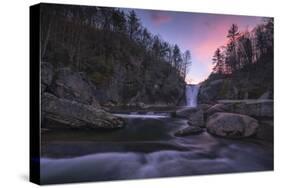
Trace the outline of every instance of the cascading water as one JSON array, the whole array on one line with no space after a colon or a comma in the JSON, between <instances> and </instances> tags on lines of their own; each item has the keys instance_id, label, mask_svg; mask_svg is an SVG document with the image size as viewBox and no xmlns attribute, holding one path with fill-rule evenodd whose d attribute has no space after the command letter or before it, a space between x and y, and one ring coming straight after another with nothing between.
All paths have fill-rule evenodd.
<instances>
[{"instance_id":1,"label":"cascading water","mask_svg":"<svg viewBox=\"0 0 281 188\"><path fill-rule=\"evenodd\" d=\"M191 107L196 107L197 105L197 98L200 86L199 84L197 85L186 85L186 106Z\"/></svg>"}]
</instances>

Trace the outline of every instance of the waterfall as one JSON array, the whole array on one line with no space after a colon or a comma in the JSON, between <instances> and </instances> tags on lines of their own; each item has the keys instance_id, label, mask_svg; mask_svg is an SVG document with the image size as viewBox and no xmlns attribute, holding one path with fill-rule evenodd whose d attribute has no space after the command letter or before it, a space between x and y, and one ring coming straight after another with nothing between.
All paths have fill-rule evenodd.
<instances>
[{"instance_id":1,"label":"waterfall","mask_svg":"<svg viewBox=\"0 0 281 188\"><path fill-rule=\"evenodd\" d=\"M186 85L186 106L191 107L196 107L197 105L197 98L200 86L199 84L197 85Z\"/></svg>"}]
</instances>

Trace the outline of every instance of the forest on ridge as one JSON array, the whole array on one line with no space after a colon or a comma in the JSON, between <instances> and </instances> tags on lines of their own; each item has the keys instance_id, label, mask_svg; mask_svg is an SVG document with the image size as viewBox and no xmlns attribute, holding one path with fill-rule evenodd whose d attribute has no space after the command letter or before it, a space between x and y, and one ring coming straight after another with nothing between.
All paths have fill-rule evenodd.
<instances>
[{"instance_id":1,"label":"forest on ridge","mask_svg":"<svg viewBox=\"0 0 281 188\"><path fill-rule=\"evenodd\" d=\"M152 34L142 25L141 21L137 16L134 10L124 10L116 8L77 6L67 5L69 6L53 5L51 10L48 4L43 4L41 10L43 13L41 19L41 41L42 47L41 52L42 60L50 63L57 69L63 67L69 67L73 70L85 73L95 85L102 94L97 94L97 98L103 103L109 101L116 103L133 103L137 102L152 103L167 103L176 104L183 103L182 98L184 94L184 87L187 70L191 63L191 55L189 51L181 52L180 48L175 44L170 44L161 38L161 36ZM116 88L111 91L110 88Z\"/></svg>"}]
</instances>

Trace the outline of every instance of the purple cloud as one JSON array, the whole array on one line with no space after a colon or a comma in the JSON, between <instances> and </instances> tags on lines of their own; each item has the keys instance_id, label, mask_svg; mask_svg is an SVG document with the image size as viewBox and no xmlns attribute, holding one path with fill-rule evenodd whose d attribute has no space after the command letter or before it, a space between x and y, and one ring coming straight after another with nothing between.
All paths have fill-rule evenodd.
<instances>
[{"instance_id":1,"label":"purple cloud","mask_svg":"<svg viewBox=\"0 0 281 188\"><path fill-rule=\"evenodd\" d=\"M153 23L154 24L158 26L160 25L168 22L171 21L172 18L171 15L168 15L163 12L158 11L156 12L157 11L153 12L155 11L151 12L150 17Z\"/></svg>"}]
</instances>

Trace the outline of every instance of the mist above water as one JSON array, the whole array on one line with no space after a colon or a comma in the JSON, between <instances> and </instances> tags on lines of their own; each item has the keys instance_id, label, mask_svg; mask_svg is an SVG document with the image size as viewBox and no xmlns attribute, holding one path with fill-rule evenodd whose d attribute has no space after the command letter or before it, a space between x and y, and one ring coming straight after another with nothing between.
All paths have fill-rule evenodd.
<instances>
[{"instance_id":1,"label":"mist above water","mask_svg":"<svg viewBox=\"0 0 281 188\"><path fill-rule=\"evenodd\" d=\"M174 132L186 126L186 120L168 117L154 118L136 117L126 116L127 127L122 129L111 132L103 132L95 133L90 131L70 133L71 132L53 132L43 139L42 157L40 162L41 166L42 183L51 183L110 180L161 177L205 174L267 170L273 169L273 161L272 148L264 142L249 140L229 140L212 136L206 132L198 135L183 137L178 137L174 136ZM159 114L150 114L156 116Z\"/></svg>"}]
</instances>

